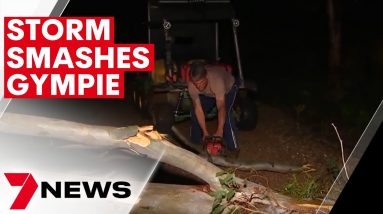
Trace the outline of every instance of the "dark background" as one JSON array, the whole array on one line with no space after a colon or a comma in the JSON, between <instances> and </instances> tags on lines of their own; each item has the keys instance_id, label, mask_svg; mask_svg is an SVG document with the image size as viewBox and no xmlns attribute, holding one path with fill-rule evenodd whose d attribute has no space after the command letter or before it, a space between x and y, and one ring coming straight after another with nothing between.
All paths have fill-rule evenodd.
<instances>
[{"instance_id":1,"label":"dark background","mask_svg":"<svg viewBox=\"0 0 383 214\"><path fill-rule=\"evenodd\" d=\"M257 83L258 89L257 100L293 112L294 106L303 103L306 107L306 117L314 121L323 120L335 121L342 127L352 128L357 136L361 134L383 97L383 26L383 4L378 1L346 0L335 0L336 11L340 21L341 31L341 66L339 72L340 76L338 80L342 91L340 98L335 100L330 99L332 91L328 84L329 78L329 20L327 10L328 0L272 0L262 1L258 0L248 1L233 0L234 6L241 24L238 32L242 62L245 78L253 80ZM121 43L145 42L146 1L92 1L91 5L81 5L79 1L72 0L65 11L63 16L115 16L115 41ZM376 176L369 168L377 162L377 145L381 140L376 137L345 189L332 213L343 213L347 210L375 205L380 203L370 203L367 195L369 191L378 187Z\"/></svg>"},{"instance_id":2,"label":"dark background","mask_svg":"<svg viewBox=\"0 0 383 214\"><path fill-rule=\"evenodd\" d=\"M328 84L329 76L328 54L330 45L329 37L328 0L309 1L299 0L291 0L247 1L233 0L233 4L241 24L238 31L243 70L246 79L255 81L258 87L258 100L262 101L291 110L297 105L304 104L306 108L307 118L315 119L326 117L343 125L355 127L359 130L363 130L382 98L383 84L379 83L383 78L383 15L381 11L383 4L378 1L344 0L334 0L341 27L341 64L338 81L341 88L340 97L335 100L330 99L332 91ZM77 0L71 0L62 16L115 16L115 42L120 43L139 43L146 42L146 30L147 8L146 1L120 1L114 0L85 2Z\"/></svg>"}]
</instances>

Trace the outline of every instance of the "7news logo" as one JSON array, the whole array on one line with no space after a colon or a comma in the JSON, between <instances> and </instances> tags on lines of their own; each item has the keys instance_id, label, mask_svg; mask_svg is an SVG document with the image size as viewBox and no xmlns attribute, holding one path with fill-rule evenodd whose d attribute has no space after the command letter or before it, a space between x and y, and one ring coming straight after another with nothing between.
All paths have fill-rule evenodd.
<instances>
[{"instance_id":1,"label":"7news logo","mask_svg":"<svg viewBox=\"0 0 383 214\"><path fill-rule=\"evenodd\" d=\"M86 195L82 197L85 198L95 198L97 192L100 199L101 198L107 198L109 194L111 188L114 190L113 197L118 198L127 198L131 195L130 186L129 182L121 181L114 182L108 181L103 183L96 181L92 183L85 181L67 181L63 182L59 181L52 185L45 181L42 181L40 185L41 191L41 198L44 199L48 197L48 192L55 198L82 198L81 189L82 187ZM31 173L3 173L11 186L21 186L21 189L10 208L12 210L25 210L35 193L39 186L34 178Z\"/></svg>"}]
</instances>

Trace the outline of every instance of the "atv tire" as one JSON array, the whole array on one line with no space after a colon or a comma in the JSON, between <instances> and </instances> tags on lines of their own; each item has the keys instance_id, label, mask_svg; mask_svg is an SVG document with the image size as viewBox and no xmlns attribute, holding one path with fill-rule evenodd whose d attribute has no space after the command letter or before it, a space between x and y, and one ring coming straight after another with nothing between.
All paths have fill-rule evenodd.
<instances>
[{"instance_id":1,"label":"atv tire","mask_svg":"<svg viewBox=\"0 0 383 214\"><path fill-rule=\"evenodd\" d=\"M155 106L152 106L151 112L152 114L153 123L156 130L160 132L160 133L169 134L171 133L171 129L175 121L174 118L174 114L172 106L166 103L155 104Z\"/></svg>"},{"instance_id":2,"label":"atv tire","mask_svg":"<svg viewBox=\"0 0 383 214\"><path fill-rule=\"evenodd\" d=\"M238 99L234 109L236 124L239 130L252 130L256 128L257 122L257 109L256 102L248 97L246 96L241 96L243 97L238 97Z\"/></svg>"}]
</instances>

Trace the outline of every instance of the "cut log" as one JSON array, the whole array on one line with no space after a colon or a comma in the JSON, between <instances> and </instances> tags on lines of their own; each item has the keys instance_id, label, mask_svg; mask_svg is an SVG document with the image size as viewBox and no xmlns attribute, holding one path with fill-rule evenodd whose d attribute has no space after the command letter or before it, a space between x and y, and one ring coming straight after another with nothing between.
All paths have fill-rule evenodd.
<instances>
[{"instance_id":1,"label":"cut log","mask_svg":"<svg viewBox=\"0 0 383 214\"><path fill-rule=\"evenodd\" d=\"M219 179L215 176L221 169L193 153L174 145L168 141L155 139L148 136L149 144L145 146L139 140L139 138L134 138L129 142L128 137L136 137L139 132L139 126L120 127L100 126L90 125L63 120L35 116L10 113L5 113L0 121L0 131L8 133L34 136L41 137L49 137L76 142L85 144L124 147L133 151L140 155L150 158L156 159L163 153L161 161L165 163L189 172L205 181L212 189L216 189L220 187ZM143 135L141 139L146 138Z\"/></svg>"},{"instance_id":2,"label":"cut log","mask_svg":"<svg viewBox=\"0 0 383 214\"><path fill-rule=\"evenodd\" d=\"M207 187L199 186L178 185L164 184L154 184L152 183L147 186L140 198L140 199L131 212L131 213L136 214L142 213L149 214L187 213L198 213L202 214L206 213L210 213L212 206L214 198L213 198L205 192L201 191Z\"/></svg>"}]
</instances>

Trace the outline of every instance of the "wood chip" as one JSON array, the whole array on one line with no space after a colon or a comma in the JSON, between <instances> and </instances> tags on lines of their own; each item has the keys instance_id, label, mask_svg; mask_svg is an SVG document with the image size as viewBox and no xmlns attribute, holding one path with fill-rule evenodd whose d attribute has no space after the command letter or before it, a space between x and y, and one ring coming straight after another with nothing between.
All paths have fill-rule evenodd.
<instances>
[{"instance_id":1,"label":"wood chip","mask_svg":"<svg viewBox=\"0 0 383 214\"><path fill-rule=\"evenodd\" d=\"M149 131L145 132L145 134L146 135L152 139L155 140L161 140L163 139L161 135L162 134L160 134L156 131Z\"/></svg>"},{"instance_id":2,"label":"wood chip","mask_svg":"<svg viewBox=\"0 0 383 214\"><path fill-rule=\"evenodd\" d=\"M143 126L138 128L138 131L141 132L152 131L154 127L152 126L154 125L149 125L147 126Z\"/></svg>"},{"instance_id":3,"label":"wood chip","mask_svg":"<svg viewBox=\"0 0 383 214\"><path fill-rule=\"evenodd\" d=\"M150 139L141 133L139 131L136 136L128 137L127 140L128 142L136 144L142 147L147 147L150 143Z\"/></svg>"}]
</instances>

